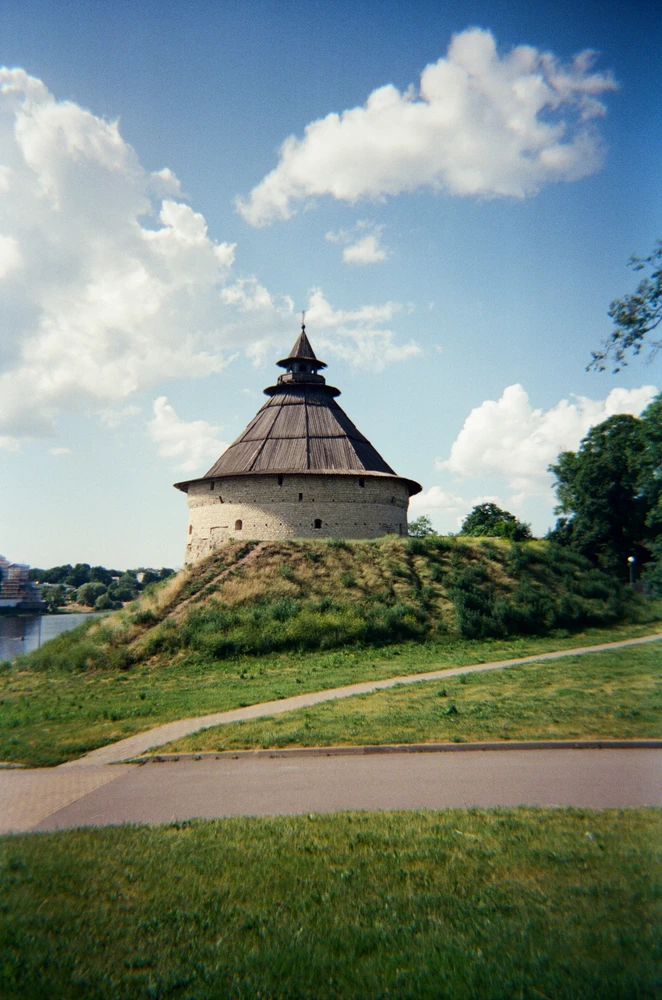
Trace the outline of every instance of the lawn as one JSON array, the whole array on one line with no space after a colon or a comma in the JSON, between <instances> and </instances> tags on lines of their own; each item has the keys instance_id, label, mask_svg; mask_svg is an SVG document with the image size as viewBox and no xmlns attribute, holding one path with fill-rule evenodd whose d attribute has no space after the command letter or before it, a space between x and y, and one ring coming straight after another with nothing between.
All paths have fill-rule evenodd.
<instances>
[{"instance_id":1,"label":"lawn","mask_svg":"<svg viewBox=\"0 0 662 1000\"><path fill-rule=\"evenodd\" d=\"M0 760L37 766L57 764L132 734L169 721L361 681L483 661L505 659L648 634L656 630L656 622L544 636L480 641L448 636L424 643L411 642L381 647L350 646L328 652L286 653L212 660L199 653L175 654L170 660L149 660L124 669L114 668L90 670L26 669L24 665L5 666L0 672Z\"/></svg>"},{"instance_id":2,"label":"lawn","mask_svg":"<svg viewBox=\"0 0 662 1000\"><path fill-rule=\"evenodd\" d=\"M658 810L615 811L502 809L194 821L167 826L88 829L0 838L0 997L16 1000L131 1000L135 998L316 1000L373 998L479 1000L622 1000L658 998L662 976L662 821Z\"/></svg>"},{"instance_id":3,"label":"lawn","mask_svg":"<svg viewBox=\"0 0 662 1000\"><path fill-rule=\"evenodd\" d=\"M394 688L269 717L210 728L168 744L161 750L171 752L223 750L258 747L312 746L523 739L662 738L662 643L570 657L549 663L531 664Z\"/></svg>"}]
</instances>

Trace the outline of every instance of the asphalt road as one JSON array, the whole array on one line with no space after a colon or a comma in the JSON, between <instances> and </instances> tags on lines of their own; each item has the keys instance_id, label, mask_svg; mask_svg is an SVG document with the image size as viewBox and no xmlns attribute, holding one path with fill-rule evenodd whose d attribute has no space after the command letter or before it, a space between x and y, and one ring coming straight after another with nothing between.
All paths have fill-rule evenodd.
<instances>
[{"instance_id":1,"label":"asphalt road","mask_svg":"<svg viewBox=\"0 0 662 1000\"><path fill-rule=\"evenodd\" d=\"M75 827L138 822L160 823L197 817L212 818L239 815L276 815L331 812L343 810L430 809L529 805L593 807L662 806L662 749L494 750L453 753L399 753L362 756L274 757L229 757L138 765L120 765L102 770L117 772L117 776L40 819L29 828L42 831ZM21 771L4 775L20 781Z\"/></svg>"}]
</instances>

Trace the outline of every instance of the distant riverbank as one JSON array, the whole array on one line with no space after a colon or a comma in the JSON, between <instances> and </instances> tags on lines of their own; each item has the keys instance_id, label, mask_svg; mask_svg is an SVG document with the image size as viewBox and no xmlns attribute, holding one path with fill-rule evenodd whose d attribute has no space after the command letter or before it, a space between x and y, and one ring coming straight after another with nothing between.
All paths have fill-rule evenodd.
<instances>
[{"instance_id":1,"label":"distant riverbank","mask_svg":"<svg viewBox=\"0 0 662 1000\"><path fill-rule=\"evenodd\" d=\"M34 615L24 614L4 615L0 616L0 662L14 659L21 654L38 648L45 642L64 632L74 628L91 617L100 617L99 613L92 612L82 613L69 613Z\"/></svg>"}]
</instances>

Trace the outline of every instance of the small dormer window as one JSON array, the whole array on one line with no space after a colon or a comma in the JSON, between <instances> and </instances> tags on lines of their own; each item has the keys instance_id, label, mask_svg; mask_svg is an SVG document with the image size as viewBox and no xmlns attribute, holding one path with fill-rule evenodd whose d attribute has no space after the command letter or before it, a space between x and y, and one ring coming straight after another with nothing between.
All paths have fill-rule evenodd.
<instances>
[{"instance_id":1,"label":"small dormer window","mask_svg":"<svg viewBox=\"0 0 662 1000\"><path fill-rule=\"evenodd\" d=\"M283 480L284 478L282 474L279 474L277 478L278 485L281 486L283 485Z\"/></svg>"},{"instance_id":2,"label":"small dormer window","mask_svg":"<svg viewBox=\"0 0 662 1000\"><path fill-rule=\"evenodd\" d=\"M359 478L358 483L359 483L359 487L364 488L365 486L365 479L363 478Z\"/></svg>"}]
</instances>

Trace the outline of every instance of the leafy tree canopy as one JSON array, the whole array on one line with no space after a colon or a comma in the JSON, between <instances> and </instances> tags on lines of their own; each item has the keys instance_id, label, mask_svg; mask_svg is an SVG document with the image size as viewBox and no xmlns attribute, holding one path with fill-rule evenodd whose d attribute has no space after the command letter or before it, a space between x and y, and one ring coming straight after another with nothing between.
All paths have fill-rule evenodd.
<instances>
[{"instance_id":1,"label":"leafy tree canopy","mask_svg":"<svg viewBox=\"0 0 662 1000\"><path fill-rule=\"evenodd\" d=\"M90 607L94 606L97 598L106 593L106 587L103 583L96 581L90 581L80 586L77 591L76 596L78 603L86 605Z\"/></svg>"},{"instance_id":2,"label":"leafy tree canopy","mask_svg":"<svg viewBox=\"0 0 662 1000\"><path fill-rule=\"evenodd\" d=\"M522 522L512 513L503 510L496 504L489 502L475 506L462 524L459 534L467 536L480 537L499 537L508 539L512 541L520 541L532 538L530 526Z\"/></svg>"},{"instance_id":3,"label":"leafy tree canopy","mask_svg":"<svg viewBox=\"0 0 662 1000\"><path fill-rule=\"evenodd\" d=\"M408 533L410 537L419 538L426 537L435 534L430 517L423 515L418 518L413 520L408 523Z\"/></svg>"},{"instance_id":4,"label":"leafy tree canopy","mask_svg":"<svg viewBox=\"0 0 662 1000\"><path fill-rule=\"evenodd\" d=\"M624 579L628 573L628 558L634 555L639 565L651 563L645 574L650 581L655 571L655 563L662 555L662 395L639 418L624 414L614 416L590 430L581 443L577 452L563 452L549 470L555 475L558 504L555 512L561 516L551 537L590 558L593 562Z\"/></svg>"},{"instance_id":5,"label":"leafy tree canopy","mask_svg":"<svg viewBox=\"0 0 662 1000\"><path fill-rule=\"evenodd\" d=\"M642 279L634 292L612 302L608 314L614 323L614 329L604 343L601 350L592 353L592 359L586 370L606 370L607 363L614 363L614 374L628 364L627 354L637 356L645 345L649 346L651 360L662 346L662 340L651 340L649 336L662 323L662 239L656 243L651 254L644 258L633 256L628 263L636 271L647 270L651 272Z\"/></svg>"}]
</instances>

